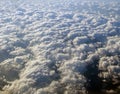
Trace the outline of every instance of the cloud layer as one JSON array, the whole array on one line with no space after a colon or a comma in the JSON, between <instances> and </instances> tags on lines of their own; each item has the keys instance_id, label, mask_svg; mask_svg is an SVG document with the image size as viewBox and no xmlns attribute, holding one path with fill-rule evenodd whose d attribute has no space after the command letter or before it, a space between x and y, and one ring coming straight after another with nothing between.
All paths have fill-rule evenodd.
<instances>
[{"instance_id":1,"label":"cloud layer","mask_svg":"<svg viewBox=\"0 0 120 94\"><path fill-rule=\"evenodd\" d=\"M27 0L23 2L22 0L16 1L11 0L6 1L2 0L0 2L0 93L3 94L79 94L86 94L91 90L95 91L95 89L101 90L101 88L95 84L100 84L102 87L107 86L104 88L104 92L119 92L120 64L120 16L119 18L120 12L119 2L115 1L107 2L95 2L78 0L72 1L66 0L62 3L61 0L56 1L50 0L48 2L44 2L43 0L31 2ZM109 84L114 86L115 85L117 89L109 88ZM96 85L96 88L92 87ZM94 78L91 77L94 76Z\"/></svg>"}]
</instances>

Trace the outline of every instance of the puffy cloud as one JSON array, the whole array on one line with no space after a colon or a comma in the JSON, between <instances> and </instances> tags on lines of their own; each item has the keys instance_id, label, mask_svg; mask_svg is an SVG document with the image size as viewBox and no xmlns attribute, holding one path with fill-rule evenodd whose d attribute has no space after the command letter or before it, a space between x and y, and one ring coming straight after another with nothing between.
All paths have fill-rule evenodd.
<instances>
[{"instance_id":1,"label":"puffy cloud","mask_svg":"<svg viewBox=\"0 0 120 94\"><path fill-rule=\"evenodd\" d=\"M102 3L98 1L84 0L86 1L78 0L65 0L64 2L61 0L56 1L52 0L48 0L47 2L43 0L38 1L38 0L31 1L27 0L25 1L19 0L18 2L8 1L1 0L0 7L0 68L0 93L3 94L79 94L86 94L89 92L89 88L94 89L92 90L98 89L101 84L105 85L105 92L110 91L106 89L109 88L109 84L106 87L106 83L111 83L113 86L119 84L120 72L120 46L119 17L119 12L117 13L119 9L119 3L113 2L107 3L107 0L103 1ZM114 92L119 92L112 88ZM118 88L119 86L115 87Z\"/></svg>"}]
</instances>

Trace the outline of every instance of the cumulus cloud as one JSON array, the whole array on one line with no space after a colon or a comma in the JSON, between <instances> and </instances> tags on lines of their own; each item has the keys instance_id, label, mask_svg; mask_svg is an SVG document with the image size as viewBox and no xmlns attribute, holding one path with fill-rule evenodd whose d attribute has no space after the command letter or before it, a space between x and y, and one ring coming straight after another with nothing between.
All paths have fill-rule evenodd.
<instances>
[{"instance_id":1,"label":"cumulus cloud","mask_svg":"<svg viewBox=\"0 0 120 94\"><path fill-rule=\"evenodd\" d=\"M64 2L61 0L56 1L52 0L48 0L48 2L42 0L38 1L38 0L33 1L29 0L23 1L22 0L16 1L10 0L6 1L2 0L0 2L0 93L3 94L79 94L77 93L83 94L92 93L89 91L99 91L110 92L109 90L119 93L120 65L120 41L120 36L119 9L119 1L114 1L107 2L107 0L101 2L97 1L85 0L86 1L78 0L65 0ZM110 87L111 85L116 87L116 89Z\"/></svg>"}]
</instances>

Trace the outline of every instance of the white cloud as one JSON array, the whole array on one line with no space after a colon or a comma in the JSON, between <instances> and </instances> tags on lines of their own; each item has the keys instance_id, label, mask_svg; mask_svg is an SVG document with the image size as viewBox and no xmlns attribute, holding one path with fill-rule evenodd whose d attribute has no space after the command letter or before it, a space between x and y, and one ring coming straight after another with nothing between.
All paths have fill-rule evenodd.
<instances>
[{"instance_id":1,"label":"white cloud","mask_svg":"<svg viewBox=\"0 0 120 94\"><path fill-rule=\"evenodd\" d=\"M85 85L91 83L88 83L88 78L93 81L93 79L88 77L92 73L88 72L88 76L84 74L89 71L88 66L94 69L98 65L98 69L95 70L101 72L97 74L100 78L107 79L111 78L113 81L118 82L117 80L120 76L120 68L119 64L120 60L119 54L120 56L119 19L118 20L119 13L114 12L119 10L119 4L115 3L117 2L109 3L106 7L106 3L94 2L94 3L88 0L85 1L79 0L72 1L66 0L64 2L61 0L56 1L50 0L47 2L42 0L28 1L20 1L15 4L12 4L14 2L5 1L1 0L0 7L0 82L0 93L5 94L76 94L80 93L82 94L86 94L86 89ZM12 8L11 4L15 5ZM111 12L107 12L110 10L111 8ZM114 16L108 16L112 14ZM16 4L19 4L18 7Z\"/></svg>"}]
</instances>

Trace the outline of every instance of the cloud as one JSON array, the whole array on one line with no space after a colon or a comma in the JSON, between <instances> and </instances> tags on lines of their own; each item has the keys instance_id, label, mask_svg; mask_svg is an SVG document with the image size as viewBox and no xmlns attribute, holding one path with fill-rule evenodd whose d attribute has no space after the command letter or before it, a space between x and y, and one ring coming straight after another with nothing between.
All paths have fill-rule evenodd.
<instances>
[{"instance_id":1,"label":"cloud","mask_svg":"<svg viewBox=\"0 0 120 94\"><path fill-rule=\"evenodd\" d=\"M13 4L15 7L11 7L12 1L5 1L1 0L0 7L0 49L0 93L5 94L68 94L87 94L89 91L89 89L96 90L94 89L101 90L100 86L110 82L113 86L119 83L120 73L120 55L119 20L119 13L115 12L119 10L119 5L117 1L108 3L95 2L78 0L73 1L65 0L64 2L60 0L56 1L50 0L47 2L42 0L30 1L20 1L18 6ZM104 89L106 93L108 88L112 89L115 92L119 92L108 86L107 84ZM118 88L119 86L115 87Z\"/></svg>"}]
</instances>

